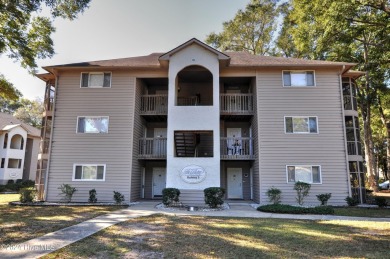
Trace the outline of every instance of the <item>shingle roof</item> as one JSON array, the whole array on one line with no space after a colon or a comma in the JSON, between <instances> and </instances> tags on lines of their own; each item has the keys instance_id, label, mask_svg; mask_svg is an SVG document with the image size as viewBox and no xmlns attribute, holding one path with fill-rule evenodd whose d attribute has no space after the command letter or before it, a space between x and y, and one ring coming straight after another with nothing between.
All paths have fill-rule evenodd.
<instances>
[{"instance_id":1,"label":"shingle roof","mask_svg":"<svg viewBox=\"0 0 390 259\"><path fill-rule=\"evenodd\" d=\"M40 130L25 123L17 119L10 114L4 113L0 113L0 130L4 130L6 131L12 129L14 125L20 125L25 129L26 129L28 134L36 137L40 137Z\"/></svg>"}]
</instances>

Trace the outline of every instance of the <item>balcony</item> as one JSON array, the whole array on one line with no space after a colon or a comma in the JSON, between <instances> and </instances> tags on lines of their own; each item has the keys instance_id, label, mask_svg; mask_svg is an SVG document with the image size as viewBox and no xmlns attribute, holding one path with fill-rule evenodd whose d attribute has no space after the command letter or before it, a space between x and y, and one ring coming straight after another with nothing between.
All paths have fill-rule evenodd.
<instances>
[{"instance_id":1,"label":"balcony","mask_svg":"<svg viewBox=\"0 0 390 259\"><path fill-rule=\"evenodd\" d=\"M145 95L141 96L141 103L140 114L143 115L167 115L168 107L168 95L164 94L158 94L154 95Z\"/></svg>"},{"instance_id":2,"label":"balcony","mask_svg":"<svg viewBox=\"0 0 390 259\"><path fill-rule=\"evenodd\" d=\"M253 139L249 137L242 137L238 138L238 137L233 138L225 137L221 137L221 149L220 151L222 160L252 160L254 159L253 150Z\"/></svg>"},{"instance_id":3,"label":"balcony","mask_svg":"<svg viewBox=\"0 0 390 259\"><path fill-rule=\"evenodd\" d=\"M220 114L223 115L252 115L254 114L253 103L253 94L220 94Z\"/></svg>"},{"instance_id":4,"label":"balcony","mask_svg":"<svg viewBox=\"0 0 390 259\"><path fill-rule=\"evenodd\" d=\"M351 141L347 141L347 147L348 155L362 155L361 152L361 143L359 142Z\"/></svg>"},{"instance_id":5,"label":"balcony","mask_svg":"<svg viewBox=\"0 0 390 259\"><path fill-rule=\"evenodd\" d=\"M139 141L139 159L166 159L167 153L167 138L163 138L159 137L161 138L141 138Z\"/></svg>"}]
</instances>

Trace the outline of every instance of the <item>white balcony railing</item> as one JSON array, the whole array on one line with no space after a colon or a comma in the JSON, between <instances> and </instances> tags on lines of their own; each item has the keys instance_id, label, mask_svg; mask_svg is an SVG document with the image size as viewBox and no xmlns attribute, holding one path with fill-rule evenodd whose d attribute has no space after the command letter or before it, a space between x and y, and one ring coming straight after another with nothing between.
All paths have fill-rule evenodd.
<instances>
[{"instance_id":1,"label":"white balcony railing","mask_svg":"<svg viewBox=\"0 0 390 259\"><path fill-rule=\"evenodd\" d=\"M246 137L236 137L232 138L226 137L221 137L220 143L221 149L220 151L221 155L221 159L252 159L254 158L253 151L253 142L252 138Z\"/></svg>"}]
</instances>

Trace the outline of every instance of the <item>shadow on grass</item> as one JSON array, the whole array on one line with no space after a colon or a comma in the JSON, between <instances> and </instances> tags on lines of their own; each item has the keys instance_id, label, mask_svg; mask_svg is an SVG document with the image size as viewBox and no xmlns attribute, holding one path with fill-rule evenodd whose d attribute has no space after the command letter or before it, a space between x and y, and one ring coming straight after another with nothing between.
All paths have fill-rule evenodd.
<instances>
[{"instance_id":1,"label":"shadow on grass","mask_svg":"<svg viewBox=\"0 0 390 259\"><path fill-rule=\"evenodd\" d=\"M198 258L211 257L234 258L267 258L271 257L294 258L358 257L379 258L387 258L390 247L390 222L383 230L371 229L370 225L375 223L361 223L361 227L354 225L340 225L331 221L318 222L299 220L214 218L204 217L182 217L155 215L148 217L134 219L109 228L59 251L51 255L50 258L58 257L63 258L112 257L116 256L125 257L134 256L138 257L159 258L163 256L167 258Z\"/></svg>"}]
</instances>

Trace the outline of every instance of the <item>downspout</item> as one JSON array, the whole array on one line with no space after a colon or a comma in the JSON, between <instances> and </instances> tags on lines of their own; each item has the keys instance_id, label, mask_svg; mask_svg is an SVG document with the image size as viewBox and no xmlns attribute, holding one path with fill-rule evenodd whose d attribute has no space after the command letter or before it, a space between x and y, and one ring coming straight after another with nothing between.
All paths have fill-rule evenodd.
<instances>
[{"instance_id":1,"label":"downspout","mask_svg":"<svg viewBox=\"0 0 390 259\"><path fill-rule=\"evenodd\" d=\"M343 65L342 69L339 74L339 83L341 104L342 118L343 137L344 139L345 158L346 164L347 174L348 194L348 196L352 197L351 187L350 176L349 161L347 145L346 130L345 121L344 104L342 86L342 75L345 71L345 65Z\"/></svg>"},{"instance_id":2,"label":"downspout","mask_svg":"<svg viewBox=\"0 0 390 259\"><path fill-rule=\"evenodd\" d=\"M48 154L48 158L46 171L45 180L44 194L43 198L46 202L48 185L49 171L50 165L51 153L53 138L54 126L56 107L56 101L58 86L58 75L54 69L52 69L52 72L55 76L55 86L54 101L53 105L52 122L50 136L50 140Z\"/></svg>"}]
</instances>

